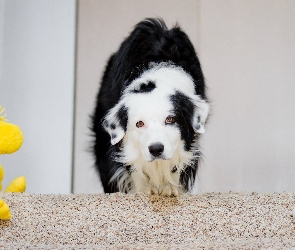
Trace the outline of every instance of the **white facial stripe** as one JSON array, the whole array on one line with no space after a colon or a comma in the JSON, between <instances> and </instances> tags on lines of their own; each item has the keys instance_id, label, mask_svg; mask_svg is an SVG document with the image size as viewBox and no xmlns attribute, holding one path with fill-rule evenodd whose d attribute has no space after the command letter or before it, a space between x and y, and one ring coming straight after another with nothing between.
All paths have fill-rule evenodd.
<instances>
[{"instance_id":1,"label":"white facial stripe","mask_svg":"<svg viewBox=\"0 0 295 250\"><path fill-rule=\"evenodd\" d=\"M167 116L172 114L171 113L173 106L169 99L169 95L159 89L155 89L151 94L147 94L137 95L139 94L130 95L129 98L126 98L126 104L129 108L129 125L141 120L146 123L149 121L154 120L164 123Z\"/></svg>"}]
</instances>

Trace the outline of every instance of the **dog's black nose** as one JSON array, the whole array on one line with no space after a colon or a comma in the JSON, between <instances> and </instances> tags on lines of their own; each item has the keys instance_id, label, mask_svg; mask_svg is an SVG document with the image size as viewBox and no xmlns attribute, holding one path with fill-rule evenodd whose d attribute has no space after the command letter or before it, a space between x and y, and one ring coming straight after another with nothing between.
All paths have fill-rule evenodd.
<instances>
[{"instance_id":1,"label":"dog's black nose","mask_svg":"<svg viewBox=\"0 0 295 250\"><path fill-rule=\"evenodd\" d=\"M160 143L156 143L151 145L147 148L149 148L149 152L155 157L157 157L161 155L163 153L164 149L164 145Z\"/></svg>"}]
</instances>

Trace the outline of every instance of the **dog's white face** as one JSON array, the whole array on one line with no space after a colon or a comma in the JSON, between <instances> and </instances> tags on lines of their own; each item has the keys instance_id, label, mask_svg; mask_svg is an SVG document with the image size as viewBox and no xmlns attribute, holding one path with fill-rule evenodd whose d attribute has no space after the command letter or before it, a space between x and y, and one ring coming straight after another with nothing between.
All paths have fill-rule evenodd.
<instances>
[{"instance_id":1,"label":"dog's white face","mask_svg":"<svg viewBox=\"0 0 295 250\"><path fill-rule=\"evenodd\" d=\"M111 143L115 144L123 139L120 161L127 165L133 166L137 171L141 171L146 175L149 170L145 170L146 166L157 165L167 166L170 172L175 166L180 171L183 166L189 163L193 155L186 142L181 122L179 116L186 113L181 110L189 107L179 107L181 102L177 102L176 98L181 97L182 102L186 102L190 103L191 112L191 116L188 120L189 126L193 128L193 133L204 133L204 124L209 112L209 107L207 103L195 94L193 79L185 72L181 68L164 64L159 64L144 73L130 84L124 91L119 103L112 109L109 112L105 118L103 125L111 137Z\"/></svg>"},{"instance_id":2,"label":"dog's white face","mask_svg":"<svg viewBox=\"0 0 295 250\"><path fill-rule=\"evenodd\" d=\"M170 160L174 155L176 150L181 142L181 137L179 129L175 126L175 115L173 112L173 106L164 92L158 88L153 90L153 93L147 94L136 94L129 99L133 105L129 105L128 114L128 122L126 134L125 146L129 147L128 151L131 150L138 153L134 155L134 159L129 159L132 161L136 160L135 158L141 157L146 161L150 162L156 159Z\"/></svg>"}]
</instances>

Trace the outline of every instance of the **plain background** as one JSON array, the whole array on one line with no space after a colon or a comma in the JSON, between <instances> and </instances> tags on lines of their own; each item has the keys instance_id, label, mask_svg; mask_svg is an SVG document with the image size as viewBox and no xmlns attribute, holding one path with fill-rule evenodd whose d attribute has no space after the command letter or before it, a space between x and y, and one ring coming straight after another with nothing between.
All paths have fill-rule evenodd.
<instances>
[{"instance_id":1,"label":"plain background","mask_svg":"<svg viewBox=\"0 0 295 250\"><path fill-rule=\"evenodd\" d=\"M112 0L91 0L75 1L23 1L0 1L5 8L0 13L4 13L0 25L0 32L5 35L0 42L1 68L2 72L0 94L0 105L5 106L11 121L21 126L25 135L25 142L21 150L12 155L0 156L0 161L6 171L5 182L23 173L28 179L28 192L47 193L68 193L72 183L74 193L102 193L100 182L94 168L94 159L89 151L92 139L89 127L101 76L108 58L115 51L137 22L146 17L162 17L171 28L177 21L190 37L195 47L202 65L208 88L208 96L211 102L212 114L205 133L201 141L203 156L197 181L200 191L278 192L295 190L295 156L294 152L295 130L295 2L291 0L245 0L241 1L229 0L165 0L161 1L129 0L120 1Z\"/></svg>"}]
</instances>

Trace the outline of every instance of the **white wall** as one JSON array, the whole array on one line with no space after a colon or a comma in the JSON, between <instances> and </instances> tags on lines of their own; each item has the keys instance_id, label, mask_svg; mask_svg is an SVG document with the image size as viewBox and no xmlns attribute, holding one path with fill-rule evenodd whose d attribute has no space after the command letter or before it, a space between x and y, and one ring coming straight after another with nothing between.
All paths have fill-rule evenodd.
<instances>
[{"instance_id":1,"label":"white wall","mask_svg":"<svg viewBox=\"0 0 295 250\"><path fill-rule=\"evenodd\" d=\"M75 49L76 1L72 0L49 0L7 0L0 3L3 8L4 18L3 39L1 59L2 70L0 88L0 105L5 107L10 121L20 126L25 138L22 148L17 152L11 155L0 155L0 161L5 170L4 187L14 178L20 175L27 176L27 192L44 193L69 193L71 189L73 116Z\"/></svg>"},{"instance_id":2,"label":"white wall","mask_svg":"<svg viewBox=\"0 0 295 250\"><path fill-rule=\"evenodd\" d=\"M286 1L266 0L240 1L230 0L224 1L201 1L200 56L208 86L208 92L212 102L212 117L205 135L203 148L205 153L204 162L200 172L203 190L208 191L257 191L261 192L274 191L295 191L295 156L294 152L295 128L295 1Z\"/></svg>"},{"instance_id":3,"label":"white wall","mask_svg":"<svg viewBox=\"0 0 295 250\"><path fill-rule=\"evenodd\" d=\"M77 118L75 166L75 191L89 193L102 191L98 178L93 168L93 159L87 150L91 141L89 134L89 115L93 111L95 98L99 86L99 82L108 56L117 49L119 44L137 22L145 17L162 16L170 26L177 21L189 35L197 50L207 80L208 94L212 104L212 115L202 140L203 159L198 177L202 191L290 191L295 190L295 156L294 152L295 130L295 14L295 1L291 0L247 0L237 1L233 0L153 1L134 0L116 1L94 1L79 1L77 83Z\"/></svg>"}]
</instances>

